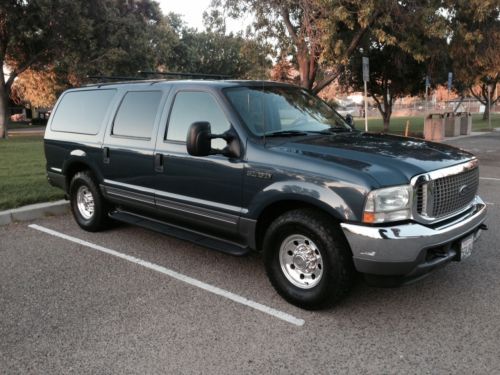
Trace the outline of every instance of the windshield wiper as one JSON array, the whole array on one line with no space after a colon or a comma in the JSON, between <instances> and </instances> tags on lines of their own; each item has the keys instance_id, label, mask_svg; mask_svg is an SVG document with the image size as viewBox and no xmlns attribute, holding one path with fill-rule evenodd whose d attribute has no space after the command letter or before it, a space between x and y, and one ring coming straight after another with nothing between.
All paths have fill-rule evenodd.
<instances>
[{"instance_id":1,"label":"windshield wiper","mask_svg":"<svg viewBox=\"0 0 500 375\"><path fill-rule=\"evenodd\" d=\"M264 134L265 137L282 137L299 136L303 136L308 135L308 133L303 131L291 130L284 130L282 131L278 131Z\"/></svg>"},{"instance_id":2,"label":"windshield wiper","mask_svg":"<svg viewBox=\"0 0 500 375\"><path fill-rule=\"evenodd\" d=\"M319 133L325 134L341 132L350 132L353 130L343 126L334 126L336 127L331 127L327 129L320 131Z\"/></svg>"}]
</instances>

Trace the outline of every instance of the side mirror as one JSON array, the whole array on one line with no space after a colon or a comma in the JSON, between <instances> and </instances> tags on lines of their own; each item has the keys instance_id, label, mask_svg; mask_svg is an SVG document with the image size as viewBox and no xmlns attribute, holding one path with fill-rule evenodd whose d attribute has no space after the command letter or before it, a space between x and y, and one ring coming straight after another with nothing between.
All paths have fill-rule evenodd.
<instances>
[{"instance_id":1,"label":"side mirror","mask_svg":"<svg viewBox=\"0 0 500 375\"><path fill-rule=\"evenodd\" d=\"M208 122L195 122L190 125L187 135L186 144L188 153L193 156L207 156L211 154L211 141L212 137L210 123Z\"/></svg>"},{"instance_id":2,"label":"side mirror","mask_svg":"<svg viewBox=\"0 0 500 375\"><path fill-rule=\"evenodd\" d=\"M241 154L240 143L234 131L231 129L222 134L211 134L211 127L209 122L194 122L189 128L186 141L186 145L188 153L193 156L203 157L204 156L220 154L230 158L239 158ZM223 138L227 143L227 145L223 150L216 149L212 149L211 144L211 139Z\"/></svg>"}]
</instances>

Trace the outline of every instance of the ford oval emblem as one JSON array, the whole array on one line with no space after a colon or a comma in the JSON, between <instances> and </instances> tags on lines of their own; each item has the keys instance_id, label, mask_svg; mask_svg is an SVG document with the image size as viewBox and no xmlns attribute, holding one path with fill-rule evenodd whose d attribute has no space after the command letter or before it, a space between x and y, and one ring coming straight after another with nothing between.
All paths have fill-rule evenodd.
<instances>
[{"instance_id":1,"label":"ford oval emblem","mask_svg":"<svg viewBox=\"0 0 500 375\"><path fill-rule=\"evenodd\" d=\"M469 187L466 183L465 185L463 185L459 188L459 192L458 190L460 196L462 196L466 194L467 194L468 190L468 186Z\"/></svg>"}]
</instances>

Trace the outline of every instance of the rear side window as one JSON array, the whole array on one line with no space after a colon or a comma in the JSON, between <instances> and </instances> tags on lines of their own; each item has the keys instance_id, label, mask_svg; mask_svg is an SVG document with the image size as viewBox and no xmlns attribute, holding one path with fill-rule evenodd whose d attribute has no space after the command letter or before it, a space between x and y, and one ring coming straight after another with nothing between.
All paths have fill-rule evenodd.
<instances>
[{"instance_id":1,"label":"rear side window","mask_svg":"<svg viewBox=\"0 0 500 375\"><path fill-rule=\"evenodd\" d=\"M147 139L151 139L152 132L162 96L162 91L139 91L135 92L128 92L124 97L121 103L115 118L113 128L113 135Z\"/></svg>"},{"instance_id":2,"label":"rear side window","mask_svg":"<svg viewBox=\"0 0 500 375\"><path fill-rule=\"evenodd\" d=\"M93 135L98 134L100 129L103 124L106 113L113 98L116 93L115 89L108 89L104 90L90 90L69 92L64 94L53 116L51 127L52 130L57 131Z\"/></svg>"}]
</instances>

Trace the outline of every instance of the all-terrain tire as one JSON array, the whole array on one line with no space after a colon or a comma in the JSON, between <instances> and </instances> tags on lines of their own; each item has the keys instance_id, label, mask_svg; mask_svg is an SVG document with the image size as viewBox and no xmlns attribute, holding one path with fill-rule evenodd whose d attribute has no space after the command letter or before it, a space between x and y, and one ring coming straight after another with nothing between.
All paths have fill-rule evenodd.
<instances>
[{"instance_id":1,"label":"all-terrain tire","mask_svg":"<svg viewBox=\"0 0 500 375\"><path fill-rule=\"evenodd\" d=\"M72 213L76 221L81 228L87 231L94 232L102 230L107 228L110 222L108 215L110 209L109 205L103 197L90 171L82 171L75 174L70 182L69 193Z\"/></svg>"},{"instance_id":2,"label":"all-terrain tire","mask_svg":"<svg viewBox=\"0 0 500 375\"><path fill-rule=\"evenodd\" d=\"M285 213L274 220L266 232L264 239L264 260L267 274L273 286L284 299L295 305L305 309L314 310L332 306L344 297L349 291L353 282L354 270L351 253L345 238L337 223L327 215L313 209L297 209Z\"/></svg>"}]
</instances>

